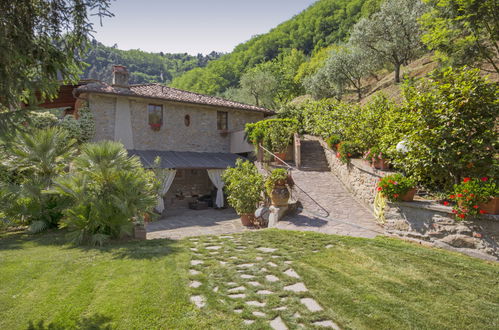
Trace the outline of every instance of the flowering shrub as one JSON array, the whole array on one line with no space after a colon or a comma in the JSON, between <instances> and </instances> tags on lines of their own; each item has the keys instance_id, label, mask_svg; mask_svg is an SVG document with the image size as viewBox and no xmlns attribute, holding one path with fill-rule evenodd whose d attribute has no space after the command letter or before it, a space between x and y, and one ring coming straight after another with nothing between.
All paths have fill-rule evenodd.
<instances>
[{"instance_id":1,"label":"flowering shrub","mask_svg":"<svg viewBox=\"0 0 499 330\"><path fill-rule=\"evenodd\" d=\"M487 177L477 178L472 178L466 177L460 184L454 185L454 192L448 197L456 202L453 208L453 213L455 214L457 219L464 219L470 216L475 216L479 214L485 214L486 212L481 209L481 204L487 203L491 198L499 196L499 187L494 180Z\"/></svg>"},{"instance_id":2,"label":"flowering shrub","mask_svg":"<svg viewBox=\"0 0 499 330\"><path fill-rule=\"evenodd\" d=\"M398 174L389 175L381 178L377 186L377 190L381 193L391 201L396 201L401 200L404 195L409 191L414 188L414 182L410 179L406 177L401 174L397 173Z\"/></svg>"},{"instance_id":3,"label":"flowering shrub","mask_svg":"<svg viewBox=\"0 0 499 330\"><path fill-rule=\"evenodd\" d=\"M341 141L341 137L339 135L335 134L332 134L326 141L327 145L332 149L334 148L335 149L337 144L338 145Z\"/></svg>"}]
</instances>

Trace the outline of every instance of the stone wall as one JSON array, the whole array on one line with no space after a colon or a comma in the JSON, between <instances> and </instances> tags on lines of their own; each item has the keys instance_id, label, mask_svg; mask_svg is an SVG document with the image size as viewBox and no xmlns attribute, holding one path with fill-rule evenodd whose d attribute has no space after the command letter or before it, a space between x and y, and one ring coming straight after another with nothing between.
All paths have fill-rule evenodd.
<instances>
[{"instance_id":1,"label":"stone wall","mask_svg":"<svg viewBox=\"0 0 499 330\"><path fill-rule=\"evenodd\" d=\"M441 205L433 201L417 200L412 202L389 203L384 211L385 221L383 225L387 233L401 237L423 241L445 248L451 249L471 255L493 260L499 260L499 215L489 215L470 221L456 221L451 207ZM321 142L333 175L337 176L354 197L366 206L373 210L377 182L380 178L393 172L377 170L370 167L363 159L353 159L347 164L342 163L336 156L336 151L329 149L327 145L322 139L308 136L307 139L316 139Z\"/></svg>"},{"instance_id":2,"label":"stone wall","mask_svg":"<svg viewBox=\"0 0 499 330\"><path fill-rule=\"evenodd\" d=\"M228 130L232 131L244 129L246 123L254 122L264 119L263 113L249 111L210 107L171 102L163 102L159 100L150 100L135 98L129 100L130 104L133 141L134 149L145 150L189 151L204 152L230 152L230 134L221 134L217 129L217 111L228 111ZM96 118L96 131L95 140L114 139L115 122L116 100L118 96L90 95L89 106ZM163 125L159 131L153 131L148 124L148 113L147 104L163 104ZM190 115L190 125L186 126L184 120L186 115Z\"/></svg>"}]
</instances>

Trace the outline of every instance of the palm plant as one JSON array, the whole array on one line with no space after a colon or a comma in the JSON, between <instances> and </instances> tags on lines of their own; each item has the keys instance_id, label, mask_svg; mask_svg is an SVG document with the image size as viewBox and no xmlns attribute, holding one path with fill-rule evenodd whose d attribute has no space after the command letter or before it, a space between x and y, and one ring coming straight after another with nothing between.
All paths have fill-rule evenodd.
<instances>
[{"instance_id":1,"label":"palm plant","mask_svg":"<svg viewBox=\"0 0 499 330\"><path fill-rule=\"evenodd\" d=\"M0 182L0 204L6 217L14 219L23 224L29 224L31 232L37 232L56 225L62 216L62 211L66 204L66 200L57 195L47 194L53 183L54 178L68 170L68 166L76 151L75 140L70 138L65 130L57 128L49 128L45 129L36 129L25 132L17 132L12 139L3 145L5 152L1 160L5 169L15 174L16 182L8 181Z\"/></svg>"},{"instance_id":2,"label":"palm plant","mask_svg":"<svg viewBox=\"0 0 499 330\"><path fill-rule=\"evenodd\" d=\"M65 216L60 225L69 229L73 240L78 243L88 242L94 245L101 245L110 238L118 238L131 233L135 221L141 221L143 215L154 207L157 198L155 182L153 173L144 169L137 157L129 157L122 144L110 141L103 141L98 143L92 143L83 146L81 155L76 158L70 175L57 179L54 191L69 198L72 202L71 206L64 212Z\"/></svg>"}]
</instances>

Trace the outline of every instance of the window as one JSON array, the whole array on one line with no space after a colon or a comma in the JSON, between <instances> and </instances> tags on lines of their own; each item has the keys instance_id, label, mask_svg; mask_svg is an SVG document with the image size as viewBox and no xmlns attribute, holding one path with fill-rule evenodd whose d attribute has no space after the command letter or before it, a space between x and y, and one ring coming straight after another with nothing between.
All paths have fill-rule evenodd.
<instances>
[{"instance_id":1,"label":"window","mask_svg":"<svg viewBox=\"0 0 499 330\"><path fill-rule=\"evenodd\" d=\"M191 118L190 120L190 115L185 115L184 120L184 122L185 126L189 127L190 126Z\"/></svg>"},{"instance_id":2,"label":"window","mask_svg":"<svg viewBox=\"0 0 499 330\"><path fill-rule=\"evenodd\" d=\"M220 130L228 130L228 112L221 111L217 111L217 129Z\"/></svg>"},{"instance_id":3,"label":"window","mask_svg":"<svg viewBox=\"0 0 499 330\"><path fill-rule=\"evenodd\" d=\"M162 126L163 122L163 107L164 106L160 105L149 104L148 107L148 117L149 125L154 129L158 129Z\"/></svg>"}]
</instances>

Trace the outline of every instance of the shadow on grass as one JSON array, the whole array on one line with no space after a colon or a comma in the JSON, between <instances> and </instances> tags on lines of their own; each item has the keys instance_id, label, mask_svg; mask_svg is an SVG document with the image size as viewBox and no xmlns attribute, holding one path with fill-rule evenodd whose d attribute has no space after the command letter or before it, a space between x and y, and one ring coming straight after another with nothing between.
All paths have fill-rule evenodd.
<instances>
[{"instance_id":1,"label":"shadow on grass","mask_svg":"<svg viewBox=\"0 0 499 330\"><path fill-rule=\"evenodd\" d=\"M49 246L58 247L62 249L76 250L111 254L113 258L120 259L150 259L162 257L166 255L178 253L181 249L176 246L176 241L165 239L158 239L145 241L125 240L114 240L101 247L96 247L88 245L78 245L71 243L67 236L67 231L54 229L38 234L31 234L27 232L8 232L0 233L0 251L7 250L17 250L35 246Z\"/></svg>"},{"instance_id":2,"label":"shadow on grass","mask_svg":"<svg viewBox=\"0 0 499 330\"><path fill-rule=\"evenodd\" d=\"M89 317L84 317L79 320L76 325L70 327L72 329L85 330L112 329L112 327L108 324L112 319L100 314L96 314ZM28 323L27 330L59 330L68 329L68 325L62 324L58 324L57 322L53 322L46 324L44 320L40 320L35 322L30 320Z\"/></svg>"}]
</instances>

